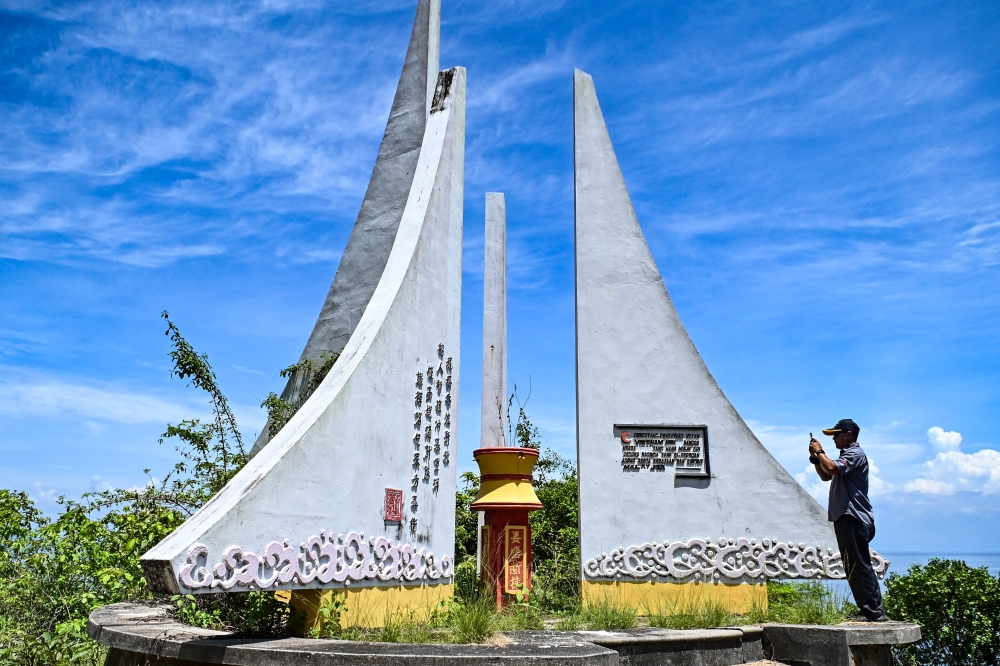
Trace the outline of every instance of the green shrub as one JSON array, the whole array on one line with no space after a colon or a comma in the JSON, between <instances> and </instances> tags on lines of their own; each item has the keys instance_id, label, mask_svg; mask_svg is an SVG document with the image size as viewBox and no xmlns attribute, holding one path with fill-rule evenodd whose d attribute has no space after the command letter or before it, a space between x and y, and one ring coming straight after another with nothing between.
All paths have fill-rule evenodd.
<instances>
[{"instance_id":1,"label":"green shrub","mask_svg":"<svg viewBox=\"0 0 1000 666\"><path fill-rule=\"evenodd\" d=\"M532 555L533 561L531 602L546 611L571 611L580 605L579 568L578 488L575 464L546 448L537 462L534 487L544 509L531 512L529 519L532 530Z\"/></svg>"},{"instance_id":2,"label":"green shrub","mask_svg":"<svg viewBox=\"0 0 1000 666\"><path fill-rule=\"evenodd\" d=\"M896 649L897 659L904 664L936 666L975 666L1000 664L1000 579L989 574L987 568L972 568L962 561L934 558L924 566L913 564L905 575L890 574L886 581L886 611L892 619L914 622L922 625L922 638L920 642Z\"/></svg>"},{"instance_id":3,"label":"green shrub","mask_svg":"<svg viewBox=\"0 0 1000 666\"><path fill-rule=\"evenodd\" d=\"M43 515L23 492L0 490L0 663L42 665L101 664L106 650L86 636L87 617L93 609L107 604L150 597L139 563L141 555L171 532L227 483L248 460L236 422L205 355L198 354L164 312L171 344L172 374L206 393L213 410L212 422L188 420L168 425L160 441L174 439L181 459L159 484L151 480L144 488L90 493L77 502L60 497L58 514L53 520ZM270 596L259 593L246 595L217 595L175 599L177 614L204 625L235 626L245 632L278 632L286 616Z\"/></svg>"}]
</instances>

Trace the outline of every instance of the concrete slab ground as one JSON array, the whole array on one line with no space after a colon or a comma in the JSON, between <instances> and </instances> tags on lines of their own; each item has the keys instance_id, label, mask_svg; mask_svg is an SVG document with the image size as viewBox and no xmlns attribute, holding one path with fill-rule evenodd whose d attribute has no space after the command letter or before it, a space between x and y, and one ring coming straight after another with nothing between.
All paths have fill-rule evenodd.
<instances>
[{"instance_id":1,"label":"concrete slab ground","mask_svg":"<svg viewBox=\"0 0 1000 666\"><path fill-rule=\"evenodd\" d=\"M234 666L350 665L383 666L531 666L731 666L738 664L775 665L764 656L781 659L781 663L814 666L888 666L889 645L920 640L920 627L907 623L869 624L846 624L831 626L769 625L690 630L640 629L614 631L546 631L508 632L482 645L374 643L296 638L239 638L228 632L193 628L175 621L165 603L121 603L98 609L89 617L88 632L92 638L112 648L105 666L193 666L197 664L228 664Z\"/></svg>"}]
</instances>

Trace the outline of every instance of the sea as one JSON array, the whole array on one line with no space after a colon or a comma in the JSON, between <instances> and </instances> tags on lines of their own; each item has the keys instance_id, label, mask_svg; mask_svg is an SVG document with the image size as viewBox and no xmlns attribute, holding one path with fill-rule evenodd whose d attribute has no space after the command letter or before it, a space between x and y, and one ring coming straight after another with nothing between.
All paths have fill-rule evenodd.
<instances>
[{"instance_id":1,"label":"sea","mask_svg":"<svg viewBox=\"0 0 1000 666\"><path fill-rule=\"evenodd\" d=\"M886 576L890 573L905 574L912 565L924 565L932 558L962 560L971 567L986 567L992 576L1000 576L1000 553L964 553L952 554L930 553L900 552L879 552L891 562ZM840 598L851 599L851 593L846 580L825 580L824 585ZM884 578L881 582L883 591L885 591L885 583Z\"/></svg>"}]
</instances>

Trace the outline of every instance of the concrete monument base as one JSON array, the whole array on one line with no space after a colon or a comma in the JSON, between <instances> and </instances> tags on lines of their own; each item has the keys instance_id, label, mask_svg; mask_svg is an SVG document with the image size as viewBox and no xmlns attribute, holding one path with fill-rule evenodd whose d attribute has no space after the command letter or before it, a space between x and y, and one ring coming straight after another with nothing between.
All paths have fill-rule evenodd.
<instances>
[{"instance_id":1,"label":"concrete monument base","mask_svg":"<svg viewBox=\"0 0 1000 666\"><path fill-rule=\"evenodd\" d=\"M846 624L831 626L768 625L696 630L639 629L619 631L558 631L510 632L485 645L375 643L297 638L239 638L229 632L195 628L181 624L170 615L166 603L119 603L95 610L89 618L88 635L111 649L105 666L192 666L204 664L226 664L234 666L335 666L359 664L366 666L573 666L727 666L751 664L767 657L805 666L887 666L890 645L920 640L920 626L903 623L871 624Z\"/></svg>"},{"instance_id":2,"label":"concrete monument base","mask_svg":"<svg viewBox=\"0 0 1000 666\"><path fill-rule=\"evenodd\" d=\"M766 610L768 604L766 584L741 583L735 584L695 582L657 581L601 581L583 580L581 584L581 592L585 605L604 600L612 600L649 613L678 611L688 608L699 608L708 605L719 605L732 613L745 614L755 607Z\"/></svg>"},{"instance_id":3,"label":"concrete monument base","mask_svg":"<svg viewBox=\"0 0 1000 666\"><path fill-rule=\"evenodd\" d=\"M369 628L384 627L387 620L400 617L421 621L427 620L443 601L453 598L454 584L385 587L358 587L339 590L321 589L289 591L283 599L295 610L304 614L303 635L320 625L320 609L325 605L333 604L335 600L342 600L344 605L340 615L341 627L357 626ZM275 596L282 596L281 591Z\"/></svg>"}]
</instances>

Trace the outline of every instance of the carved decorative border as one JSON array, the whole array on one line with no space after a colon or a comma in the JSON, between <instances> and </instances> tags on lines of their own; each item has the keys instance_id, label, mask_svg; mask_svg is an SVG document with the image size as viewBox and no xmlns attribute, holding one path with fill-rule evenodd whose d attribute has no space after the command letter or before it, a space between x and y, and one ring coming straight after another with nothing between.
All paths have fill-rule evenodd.
<instances>
[{"instance_id":1,"label":"carved decorative border","mask_svg":"<svg viewBox=\"0 0 1000 666\"><path fill-rule=\"evenodd\" d=\"M701 581L722 580L732 581L746 577L763 579L776 578L846 578L840 554L820 546L779 542L764 538L760 543L755 539L732 539L720 538L715 544L709 539L658 543L654 542L620 548L607 555L602 554L584 563L584 574L590 578L666 578ZM879 578L883 577L889 566L889 560L872 550L871 555L873 567Z\"/></svg>"},{"instance_id":2,"label":"carved decorative border","mask_svg":"<svg viewBox=\"0 0 1000 666\"><path fill-rule=\"evenodd\" d=\"M209 560L209 548L202 544L193 544L188 551L186 564L180 569L179 582L186 589L220 588L227 591L236 586L252 589L265 589L282 584L341 583L349 586L352 581L370 580L407 582L416 580L449 578L453 575L451 556L436 557L425 548L415 548L408 544L395 544L385 536L373 536L366 539L363 533L352 532L335 535L323 531L301 543L298 549L293 548L287 539L283 544L273 540L265 547L263 557L235 545L225 548L222 558L210 569L206 566Z\"/></svg>"}]
</instances>

